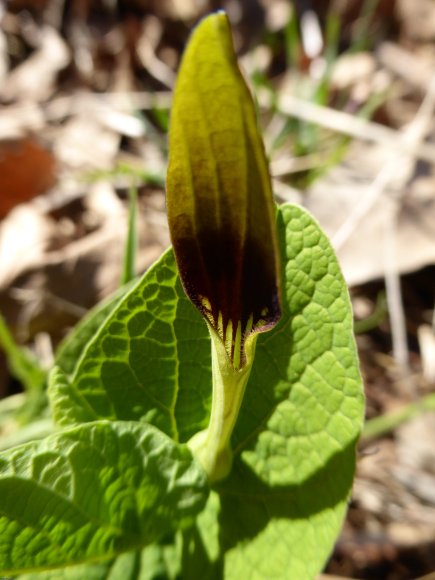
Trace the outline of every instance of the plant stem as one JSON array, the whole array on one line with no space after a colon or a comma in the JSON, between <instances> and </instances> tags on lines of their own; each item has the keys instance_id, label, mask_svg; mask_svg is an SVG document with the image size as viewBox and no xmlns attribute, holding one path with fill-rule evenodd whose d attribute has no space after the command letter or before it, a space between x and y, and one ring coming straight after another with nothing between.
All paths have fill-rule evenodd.
<instances>
[{"instance_id":1,"label":"plant stem","mask_svg":"<svg viewBox=\"0 0 435 580\"><path fill-rule=\"evenodd\" d=\"M128 228L123 263L123 269L120 284L122 286L133 280L136 274L135 264L138 244L137 225L137 216L138 194L136 186L133 184L129 190L129 205Z\"/></svg>"},{"instance_id":2,"label":"plant stem","mask_svg":"<svg viewBox=\"0 0 435 580\"><path fill-rule=\"evenodd\" d=\"M212 351L212 377L213 385L211 414L208 427L191 438L188 445L195 457L199 460L208 476L210 482L215 482L224 478L229 474L232 464L231 436L236 423L251 370L254 357L257 334L252 335L246 340L245 349L247 356L246 364L239 370L235 369L218 334L210 328Z\"/></svg>"},{"instance_id":3,"label":"plant stem","mask_svg":"<svg viewBox=\"0 0 435 580\"><path fill-rule=\"evenodd\" d=\"M398 409L367 421L364 428L362 436L363 441L365 441L385 435L392 431L397 427L425 411L431 411L435 410L435 394L431 393L420 400L416 402L410 403Z\"/></svg>"},{"instance_id":4,"label":"plant stem","mask_svg":"<svg viewBox=\"0 0 435 580\"><path fill-rule=\"evenodd\" d=\"M47 372L40 363L36 357L28 349L17 344L0 313L0 349L4 351L7 357L8 364L12 375L20 381L25 391L39 393L43 390L47 374Z\"/></svg>"}]
</instances>

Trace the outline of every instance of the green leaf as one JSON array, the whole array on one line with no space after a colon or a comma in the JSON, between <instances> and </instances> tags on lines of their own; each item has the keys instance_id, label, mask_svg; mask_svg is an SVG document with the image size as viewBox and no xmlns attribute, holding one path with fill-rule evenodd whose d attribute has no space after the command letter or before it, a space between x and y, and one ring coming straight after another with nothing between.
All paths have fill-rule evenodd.
<instances>
[{"instance_id":1,"label":"green leaf","mask_svg":"<svg viewBox=\"0 0 435 580\"><path fill-rule=\"evenodd\" d=\"M256 357L232 441L235 457L232 473L219 487L222 502L220 518L222 546L226 552L225 579L245 577L261 579L265 577L311 579L322 569L340 529L345 513L354 475L356 442L362 429L364 405L361 381L352 328L352 313L347 289L331 246L315 221L300 207L284 205L279 214L279 229L283 259L283 315L280 324L268 334L259 336Z\"/></svg>"},{"instance_id":2,"label":"green leaf","mask_svg":"<svg viewBox=\"0 0 435 580\"><path fill-rule=\"evenodd\" d=\"M30 573L21 574L16 580L106 580L118 580L117 577L111 574L113 561L91 564L83 564L75 566L70 566L63 568L57 568L53 570L46 570L42 572ZM129 552L118 557L124 562L128 561L127 566L132 555ZM124 572L125 574L122 580L134 580L128 573L128 567Z\"/></svg>"},{"instance_id":3,"label":"green leaf","mask_svg":"<svg viewBox=\"0 0 435 580\"><path fill-rule=\"evenodd\" d=\"M9 416L12 421L7 430L9 441L2 441L0 446L9 444L14 438L15 432L20 426L25 425L39 419L44 413L47 408L47 400L45 389L47 378L47 370L30 350L17 344L12 334L8 328L2 316L0 314L0 349L3 349L7 357L7 361L11 374L19 380L25 391L26 395L22 406ZM0 427L2 422L1 409L0 410Z\"/></svg>"},{"instance_id":4,"label":"green leaf","mask_svg":"<svg viewBox=\"0 0 435 580\"><path fill-rule=\"evenodd\" d=\"M194 516L203 508L207 495L207 486L204 473L193 459L186 446L179 446L152 426L123 422L96 422L54 435L41 442L24 445L0 454L0 573L5 574L110 558L123 552L144 546L161 538L168 533L192 524Z\"/></svg>"},{"instance_id":5,"label":"green leaf","mask_svg":"<svg viewBox=\"0 0 435 580\"><path fill-rule=\"evenodd\" d=\"M65 427L91 422L96 418L92 410L77 390L73 388L68 378L60 367L55 366L50 372L47 391L52 415L54 421L58 426Z\"/></svg>"},{"instance_id":6,"label":"green leaf","mask_svg":"<svg viewBox=\"0 0 435 580\"><path fill-rule=\"evenodd\" d=\"M16 446L39 439L42 439L53 433L54 429L53 421L47 417L38 419L32 418L34 419L30 422L23 425L16 424L16 419L10 423L5 425L6 428L4 433L1 433L0 440L0 451L4 451Z\"/></svg>"},{"instance_id":7,"label":"green leaf","mask_svg":"<svg viewBox=\"0 0 435 580\"><path fill-rule=\"evenodd\" d=\"M175 580L180 578L180 568L181 556L179 546L170 544L162 545L152 544L142 550L124 553L112 560L94 564L83 564L50 571L20 575L18 580Z\"/></svg>"},{"instance_id":8,"label":"green leaf","mask_svg":"<svg viewBox=\"0 0 435 580\"><path fill-rule=\"evenodd\" d=\"M217 514L220 508L218 494L211 492L206 509L198 515L196 525L179 532L173 538L169 537L158 544L152 544L140 551L127 552L113 559L103 562L91 564L82 564L61 569L50 571L20 575L18 580L174 580L181 580L179 578L209 580L222 580L223 566L220 552Z\"/></svg>"},{"instance_id":9,"label":"green leaf","mask_svg":"<svg viewBox=\"0 0 435 580\"><path fill-rule=\"evenodd\" d=\"M57 421L63 415L62 425L104 418L150 422L175 439L185 443L194 433L206 427L211 397L211 370L210 339L204 322L187 299L178 278L172 251L168 251L162 257L121 301L108 317L86 349L68 386L64 386L62 393L66 395L58 408ZM51 399L55 398L56 386L53 382L50 392ZM82 416L77 415L77 402L82 405Z\"/></svg>"},{"instance_id":10,"label":"green leaf","mask_svg":"<svg viewBox=\"0 0 435 580\"><path fill-rule=\"evenodd\" d=\"M206 507L199 515L194 526L183 532L183 552L182 569L184 578L199 578L202 580L220 580L223 576L223 551L220 545L220 531L218 518L220 509L219 495L212 491L209 496ZM240 577L245 579L245 574Z\"/></svg>"},{"instance_id":11,"label":"green leaf","mask_svg":"<svg viewBox=\"0 0 435 580\"><path fill-rule=\"evenodd\" d=\"M351 488L355 461L355 444L361 430L364 407L361 382L352 330L351 306L346 287L330 244L312 217L299 207L284 204L278 214L278 230L283 260L283 314L279 325L269 333L259 335L255 360L232 440L235 460L231 476L216 488L220 493L222 505L209 519L218 518L222 527L221 546L226 552L226 574L230 579L243 569L242 577L256 577L273 564L273 578L310 579L321 569L339 532ZM207 424L211 391L210 342L206 326L186 297L177 279L173 255L170 250L144 277L111 315L82 360L78 391L87 404L98 394L103 402L97 409L110 408L116 417L139 418L133 405L146 399L146 389L152 390L157 401L165 400L169 392L175 401L173 415L161 411L158 402L149 401L149 419L161 424L172 415L181 441ZM103 371L105 355L116 361L125 361L114 378ZM109 350L103 346L110 344L112 328L122 340ZM131 374L137 377L139 388L128 382ZM194 554L203 548L196 541ZM142 327L130 321L145 321ZM158 384L159 371L164 379Z\"/></svg>"},{"instance_id":12,"label":"green leaf","mask_svg":"<svg viewBox=\"0 0 435 580\"><path fill-rule=\"evenodd\" d=\"M2 316L0 314L0 346L4 351L7 357L8 364L11 372L22 384L27 391L40 391L44 387L46 379L47 373L35 356L26 348L18 345L8 328Z\"/></svg>"},{"instance_id":13,"label":"green leaf","mask_svg":"<svg viewBox=\"0 0 435 580\"><path fill-rule=\"evenodd\" d=\"M123 270L121 280L121 285L125 285L135 278L136 274L136 258L138 242L137 227L137 216L138 194L136 186L132 185L129 190L129 207L128 228L123 263Z\"/></svg>"},{"instance_id":14,"label":"green leaf","mask_svg":"<svg viewBox=\"0 0 435 580\"><path fill-rule=\"evenodd\" d=\"M236 369L246 364L245 341L253 330L262 331L273 327L279 318L279 259L276 235L275 210L264 148L258 128L253 100L238 67L227 17L222 11L206 17L193 32L184 54L174 94L169 135L169 160L167 178L167 203L169 227L180 276L187 295L223 341L227 353Z\"/></svg>"},{"instance_id":15,"label":"green leaf","mask_svg":"<svg viewBox=\"0 0 435 580\"><path fill-rule=\"evenodd\" d=\"M92 308L64 339L57 348L55 360L57 365L69 376L73 373L87 344L93 337L101 326L110 313L132 287L132 282L120 288L112 295Z\"/></svg>"}]
</instances>

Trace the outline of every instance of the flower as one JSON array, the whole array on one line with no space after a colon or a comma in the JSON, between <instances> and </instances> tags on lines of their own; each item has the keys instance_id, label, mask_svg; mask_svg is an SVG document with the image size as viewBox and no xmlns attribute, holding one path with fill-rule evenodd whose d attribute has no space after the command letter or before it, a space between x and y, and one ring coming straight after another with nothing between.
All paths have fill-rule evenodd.
<instances>
[{"instance_id":1,"label":"flower","mask_svg":"<svg viewBox=\"0 0 435 580\"><path fill-rule=\"evenodd\" d=\"M234 369L242 369L248 362L247 342L252 335L272 328L280 318L279 255L276 231L276 218L269 173L262 140L258 130L254 103L236 61L228 19L222 11L206 17L194 31L184 54L174 94L169 137L169 163L167 177L167 204L170 233L180 276L185 292L206 320L212 333L220 338Z\"/></svg>"}]
</instances>

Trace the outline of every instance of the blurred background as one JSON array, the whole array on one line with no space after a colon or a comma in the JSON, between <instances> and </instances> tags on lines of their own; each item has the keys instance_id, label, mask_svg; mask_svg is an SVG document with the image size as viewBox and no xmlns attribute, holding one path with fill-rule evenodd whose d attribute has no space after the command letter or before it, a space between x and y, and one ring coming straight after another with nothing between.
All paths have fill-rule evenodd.
<instances>
[{"instance_id":1,"label":"blurred background","mask_svg":"<svg viewBox=\"0 0 435 580\"><path fill-rule=\"evenodd\" d=\"M0 449L46 433L50 428L44 393L46 375L58 343L92 306L116 290L121 280L130 201L137 195L138 244L135 271L142 274L169 244L165 212L164 187L171 94L184 45L193 26L204 14L222 7L229 13L241 66L254 92L277 200L305 205L317 218L336 248L353 300L357 339L367 395L367 425L359 449L358 472L347 520L324 576L382 580L435 579L435 342L434 323L435 244L435 2L431 0L103 0L12 0L0 3L0 335Z\"/></svg>"}]
</instances>

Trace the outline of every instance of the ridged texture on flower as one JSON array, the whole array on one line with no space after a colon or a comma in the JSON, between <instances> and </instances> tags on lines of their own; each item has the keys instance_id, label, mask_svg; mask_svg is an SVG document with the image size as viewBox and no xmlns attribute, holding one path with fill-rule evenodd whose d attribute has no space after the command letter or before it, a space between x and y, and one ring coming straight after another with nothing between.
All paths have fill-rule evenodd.
<instances>
[{"instance_id":1,"label":"ridged texture on flower","mask_svg":"<svg viewBox=\"0 0 435 580\"><path fill-rule=\"evenodd\" d=\"M264 331L275 325L280 316L279 297L279 261L276 237L275 210L263 144L258 130L254 103L236 62L228 21L225 13L216 13L203 20L193 33L183 58L175 91L170 126L170 155L167 179L167 203L170 231L181 279L188 296L223 340L227 352L236 368L243 366L245 360L244 343L251 331Z\"/></svg>"}]
</instances>

